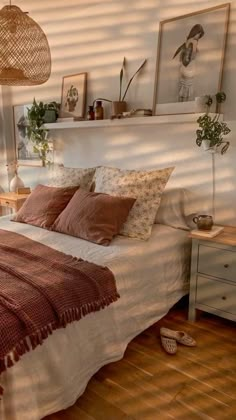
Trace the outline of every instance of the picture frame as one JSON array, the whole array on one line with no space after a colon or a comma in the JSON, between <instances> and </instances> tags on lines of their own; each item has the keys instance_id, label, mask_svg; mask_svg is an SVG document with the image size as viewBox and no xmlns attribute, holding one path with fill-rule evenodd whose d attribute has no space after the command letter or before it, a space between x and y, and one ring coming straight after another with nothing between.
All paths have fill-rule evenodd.
<instances>
[{"instance_id":1,"label":"picture frame","mask_svg":"<svg viewBox=\"0 0 236 420\"><path fill-rule=\"evenodd\" d=\"M195 102L195 98L207 95L214 95L221 90L229 19L230 7L230 3L226 3L220 5L161 21L159 25L154 92L153 99L153 115L166 115L175 114L194 113L196 107Z\"/></svg>"},{"instance_id":2,"label":"picture frame","mask_svg":"<svg viewBox=\"0 0 236 420\"><path fill-rule=\"evenodd\" d=\"M33 104L27 104L25 105L17 105L13 106L13 116L14 134L14 138L16 154L16 158L19 166L42 166L42 161L40 158L39 153L35 152L33 142L29 138L27 134L27 121L28 110Z\"/></svg>"},{"instance_id":3,"label":"picture frame","mask_svg":"<svg viewBox=\"0 0 236 420\"><path fill-rule=\"evenodd\" d=\"M64 76L62 80L61 106L60 109L60 118L67 118L73 117L71 118L81 119L81 120L85 118L86 92L87 86L87 73L86 72Z\"/></svg>"}]
</instances>

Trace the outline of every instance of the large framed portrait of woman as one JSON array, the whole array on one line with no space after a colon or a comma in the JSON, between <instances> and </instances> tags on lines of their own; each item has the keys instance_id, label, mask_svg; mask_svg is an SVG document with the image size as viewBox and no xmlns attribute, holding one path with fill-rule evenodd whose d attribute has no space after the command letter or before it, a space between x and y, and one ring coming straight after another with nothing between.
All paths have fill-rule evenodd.
<instances>
[{"instance_id":1,"label":"large framed portrait of woman","mask_svg":"<svg viewBox=\"0 0 236 420\"><path fill-rule=\"evenodd\" d=\"M166 20L160 22L159 29L155 83L153 105L153 115L192 113L195 112L195 98L205 95L214 95L221 90L229 17L230 3L224 4L202 10Z\"/></svg>"}]
</instances>

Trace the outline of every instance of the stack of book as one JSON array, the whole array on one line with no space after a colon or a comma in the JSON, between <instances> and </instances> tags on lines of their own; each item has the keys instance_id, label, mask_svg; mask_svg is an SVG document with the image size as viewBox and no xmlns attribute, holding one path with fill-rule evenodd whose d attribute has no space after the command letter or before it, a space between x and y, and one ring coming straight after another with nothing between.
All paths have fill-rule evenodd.
<instances>
[{"instance_id":1,"label":"stack of book","mask_svg":"<svg viewBox=\"0 0 236 420\"><path fill-rule=\"evenodd\" d=\"M191 230L191 234L192 236L208 238L212 238L216 236L224 230L224 227L222 226L218 226L214 225L211 230L201 230L197 229Z\"/></svg>"}]
</instances>

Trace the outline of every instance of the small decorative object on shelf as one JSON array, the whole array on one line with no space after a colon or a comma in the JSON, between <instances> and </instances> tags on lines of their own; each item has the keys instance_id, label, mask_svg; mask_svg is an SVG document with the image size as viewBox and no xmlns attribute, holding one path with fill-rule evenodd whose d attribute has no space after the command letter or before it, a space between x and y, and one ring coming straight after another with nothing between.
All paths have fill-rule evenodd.
<instances>
[{"instance_id":1,"label":"small decorative object on shelf","mask_svg":"<svg viewBox=\"0 0 236 420\"><path fill-rule=\"evenodd\" d=\"M198 118L197 122L199 125L199 129L196 130L197 140L196 138L196 143L199 147L203 144L204 149L213 153L220 149L220 153L223 154L226 152L231 142L224 140L224 136L228 135L231 131L225 122L219 121L220 115L219 113L212 116L209 114L210 108L213 102L212 96L208 95L206 104L207 106L207 112L203 115ZM215 95L216 101L218 106L226 100L226 94L223 92L219 92Z\"/></svg>"},{"instance_id":2,"label":"small decorative object on shelf","mask_svg":"<svg viewBox=\"0 0 236 420\"><path fill-rule=\"evenodd\" d=\"M112 106L112 112L111 119L116 118L120 118L125 115L123 115L127 110L127 104L125 100L126 95L132 82L134 78L143 68L147 61L146 59L144 60L138 69L129 80L123 95L122 94L122 88L123 76L125 68L126 61L125 56L122 63L121 71L120 69L119 86L119 97L118 101L114 101L104 98L98 98L94 100L93 105L96 101L100 100L110 102ZM99 118L96 118L96 108L95 110L95 120Z\"/></svg>"},{"instance_id":3,"label":"small decorative object on shelf","mask_svg":"<svg viewBox=\"0 0 236 420\"><path fill-rule=\"evenodd\" d=\"M96 102L95 110L94 114L95 120L103 120L104 116L104 112L102 104L102 101L98 100Z\"/></svg>"},{"instance_id":4,"label":"small decorative object on shelf","mask_svg":"<svg viewBox=\"0 0 236 420\"><path fill-rule=\"evenodd\" d=\"M119 118L117 119L123 118L140 117L145 117L152 116L152 110L148 109L132 109L132 110L115 115L113 115L112 114L111 119Z\"/></svg>"},{"instance_id":5,"label":"small decorative object on shelf","mask_svg":"<svg viewBox=\"0 0 236 420\"><path fill-rule=\"evenodd\" d=\"M87 114L87 120L94 120L94 110L93 105L91 106L89 106Z\"/></svg>"},{"instance_id":6,"label":"small decorative object on shelf","mask_svg":"<svg viewBox=\"0 0 236 420\"><path fill-rule=\"evenodd\" d=\"M112 117L116 116L121 115L127 110L127 104L125 100L126 95L131 84L135 76L139 73L146 63L147 60L145 59L138 69L129 80L123 95L122 94L122 86L124 70L125 70L126 61L125 57L124 57L122 65L120 72L119 95L119 100L117 101L113 101L112 104Z\"/></svg>"}]
</instances>

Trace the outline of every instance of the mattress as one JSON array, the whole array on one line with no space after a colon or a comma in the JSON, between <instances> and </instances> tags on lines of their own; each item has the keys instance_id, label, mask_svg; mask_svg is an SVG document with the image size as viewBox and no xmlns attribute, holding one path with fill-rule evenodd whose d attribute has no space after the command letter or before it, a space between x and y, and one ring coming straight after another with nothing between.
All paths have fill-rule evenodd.
<instances>
[{"instance_id":1,"label":"mattress","mask_svg":"<svg viewBox=\"0 0 236 420\"><path fill-rule=\"evenodd\" d=\"M83 392L90 378L105 364L122 358L128 343L137 335L165 315L169 310L188 290L190 251L190 241L185 231L162 225L154 225L151 237L147 242L121 236L117 236L107 248L73 237L55 232L50 232L37 227L10 221L10 216L0 218L0 228L16 232L63 252L99 264L108 266L114 274L120 299L101 311L89 314L78 322L74 322L63 329L57 330L40 346L23 356L15 366L1 375L1 382L4 388L4 396L0 403L0 420L38 420L49 414L53 413L72 405Z\"/></svg>"}]
</instances>

